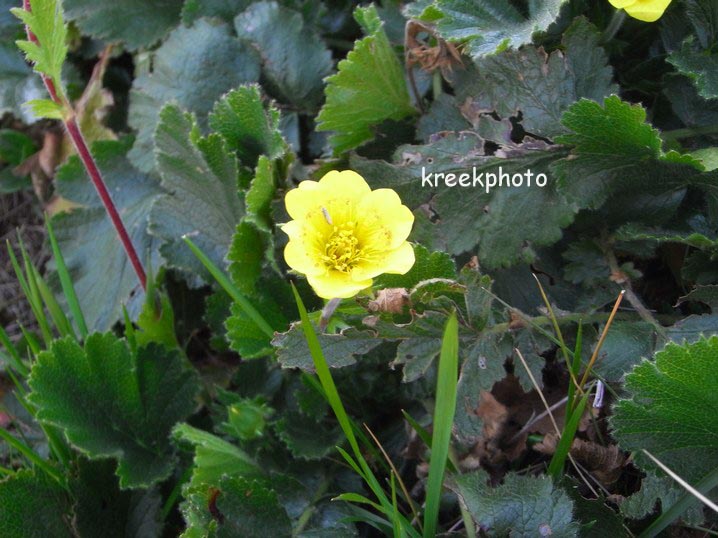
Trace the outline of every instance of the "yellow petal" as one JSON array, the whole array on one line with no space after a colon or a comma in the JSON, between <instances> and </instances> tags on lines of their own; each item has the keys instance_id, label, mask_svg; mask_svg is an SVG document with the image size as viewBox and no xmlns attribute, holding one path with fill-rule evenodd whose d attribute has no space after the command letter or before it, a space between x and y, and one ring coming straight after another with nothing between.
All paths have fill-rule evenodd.
<instances>
[{"instance_id":1,"label":"yellow petal","mask_svg":"<svg viewBox=\"0 0 718 538\"><path fill-rule=\"evenodd\" d=\"M308 275L317 275L327 272L326 267L321 263L321 259L315 248L298 239L290 239L284 250L284 258L287 265L296 271Z\"/></svg>"},{"instance_id":2,"label":"yellow petal","mask_svg":"<svg viewBox=\"0 0 718 538\"><path fill-rule=\"evenodd\" d=\"M322 191L333 195L357 201L372 191L362 176L355 172L350 170L343 171L332 171L324 175L319 182Z\"/></svg>"},{"instance_id":3,"label":"yellow petal","mask_svg":"<svg viewBox=\"0 0 718 538\"><path fill-rule=\"evenodd\" d=\"M353 269L352 274L352 279L360 281L373 278L381 274L387 273L396 274L404 274L412 268L415 262L415 254L412 246L409 242L404 242L396 249L383 253L380 259L362 263Z\"/></svg>"},{"instance_id":4,"label":"yellow petal","mask_svg":"<svg viewBox=\"0 0 718 538\"><path fill-rule=\"evenodd\" d=\"M289 191L285 197L285 205L290 216L294 219L303 219L318 207L317 200L317 191L319 187L318 183L313 181L304 181L299 184L298 188Z\"/></svg>"},{"instance_id":5,"label":"yellow petal","mask_svg":"<svg viewBox=\"0 0 718 538\"><path fill-rule=\"evenodd\" d=\"M392 250L397 248L409 237L414 221L414 215L406 206L402 205L401 200L396 192L390 189L377 189L363 198L358 206L358 213L361 217L358 234L370 249Z\"/></svg>"},{"instance_id":6,"label":"yellow petal","mask_svg":"<svg viewBox=\"0 0 718 538\"><path fill-rule=\"evenodd\" d=\"M659 19L663 14L672 0L639 0L625 8L627 13L634 18L646 22L653 22Z\"/></svg>"},{"instance_id":7,"label":"yellow petal","mask_svg":"<svg viewBox=\"0 0 718 538\"><path fill-rule=\"evenodd\" d=\"M372 286L372 280L354 281L350 275L336 271L329 271L323 275L307 275L308 281L318 296L325 299L342 298L347 298L352 297L364 289Z\"/></svg>"},{"instance_id":8,"label":"yellow petal","mask_svg":"<svg viewBox=\"0 0 718 538\"><path fill-rule=\"evenodd\" d=\"M639 0L609 0L610 4L614 7L618 9L624 9L629 6L636 3Z\"/></svg>"}]
</instances>

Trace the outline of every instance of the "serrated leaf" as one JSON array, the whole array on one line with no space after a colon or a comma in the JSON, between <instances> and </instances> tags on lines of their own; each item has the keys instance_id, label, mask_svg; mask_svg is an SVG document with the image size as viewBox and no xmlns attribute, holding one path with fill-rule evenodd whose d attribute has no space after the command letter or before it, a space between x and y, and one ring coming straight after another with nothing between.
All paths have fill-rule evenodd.
<instances>
[{"instance_id":1,"label":"serrated leaf","mask_svg":"<svg viewBox=\"0 0 718 538\"><path fill-rule=\"evenodd\" d=\"M62 120L64 117L64 110L63 106L49 99L33 99L26 102L25 105L31 109L33 115L39 118L44 118Z\"/></svg>"},{"instance_id":2,"label":"serrated leaf","mask_svg":"<svg viewBox=\"0 0 718 538\"><path fill-rule=\"evenodd\" d=\"M622 449L639 451L646 449L689 483L694 483L718 467L718 396L715 390L718 379L718 336L707 339L703 338L692 344L681 345L670 343L655 356L655 361L644 361L626 376L626 387L632 399L621 399L616 406L612 420L613 434ZM654 467L639 452L636 459L642 467Z\"/></svg>"},{"instance_id":3,"label":"serrated leaf","mask_svg":"<svg viewBox=\"0 0 718 538\"><path fill-rule=\"evenodd\" d=\"M718 285L710 285L706 286L698 286L686 295L680 298L678 304L690 301L694 301L701 302L709 306L713 312L718 314Z\"/></svg>"},{"instance_id":4,"label":"serrated leaf","mask_svg":"<svg viewBox=\"0 0 718 538\"><path fill-rule=\"evenodd\" d=\"M322 99L323 79L332 72L333 64L331 52L314 30L306 25L300 13L274 2L263 1L253 4L235 19L235 26L238 36L253 44L262 59L262 69L268 88L283 102L290 103L301 110L312 111L318 107Z\"/></svg>"},{"instance_id":5,"label":"serrated leaf","mask_svg":"<svg viewBox=\"0 0 718 538\"><path fill-rule=\"evenodd\" d=\"M216 503L217 509L223 517L223 521L217 525L216 538L234 538L238 536L249 538L263 538L269 536L280 538L289 538L292 534L291 523L286 513L279 503L275 492L263 483L240 476L225 476L219 484L220 493Z\"/></svg>"},{"instance_id":6,"label":"serrated leaf","mask_svg":"<svg viewBox=\"0 0 718 538\"><path fill-rule=\"evenodd\" d=\"M162 527L160 512L162 498L156 488L131 491L121 490L114 472L114 462L108 460L102 461L89 461L81 459L78 465L77 475L73 477L70 485L75 501L73 523L80 537L102 536L104 538L154 538L161 535Z\"/></svg>"},{"instance_id":7,"label":"serrated leaf","mask_svg":"<svg viewBox=\"0 0 718 538\"><path fill-rule=\"evenodd\" d=\"M326 102L317 118L317 131L333 131L329 141L336 155L359 146L373 138L372 128L387 120L397 121L412 115L416 112L411 105L402 67L381 25L376 9L373 5L366 8L358 8L355 16L358 21L372 21L364 27L370 29L370 35L355 43L354 49L338 65L338 73L327 78Z\"/></svg>"},{"instance_id":8,"label":"serrated leaf","mask_svg":"<svg viewBox=\"0 0 718 538\"><path fill-rule=\"evenodd\" d=\"M696 86L700 95L707 99L714 99L718 98L718 55L707 50L700 50L694 42L694 40L689 38L684 43L681 49L668 56L668 61L675 66L678 71L692 79Z\"/></svg>"},{"instance_id":9,"label":"serrated leaf","mask_svg":"<svg viewBox=\"0 0 718 538\"><path fill-rule=\"evenodd\" d=\"M509 473L505 478L503 484L492 488L489 484L489 476L484 470L457 476L457 492L464 504L482 529L487 529L492 536L554 536L569 537L578 535L578 525L573 522L572 514L574 506L573 502L567 494L554 486L548 477L525 476Z\"/></svg>"},{"instance_id":10,"label":"serrated leaf","mask_svg":"<svg viewBox=\"0 0 718 538\"><path fill-rule=\"evenodd\" d=\"M93 459L114 458L118 461L117 473L122 488L147 487L167 477L172 471L174 462L169 437L172 427L195 409L193 399L198 387L194 372L188 370L180 353L154 345L131 352L126 343L111 334L95 334L87 338L84 348L68 337L54 342L49 351L42 352L33 366L29 383L32 390L28 398L37 408L37 419L63 429L69 442Z\"/></svg>"},{"instance_id":11,"label":"serrated leaf","mask_svg":"<svg viewBox=\"0 0 718 538\"><path fill-rule=\"evenodd\" d=\"M155 164L152 149L152 139L162 106L167 102L176 101L179 107L197 115L200 125L206 125L206 117L217 99L232 88L242 83L256 81L259 77L259 62L255 53L245 44L233 37L228 25L200 18L189 29L181 26L171 32L167 39L152 56L152 71L141 72L134 81L130 96L129 125L138 131L137 140L130 155L131 161L143 171L150 171Z\"/></svg>"},{"instance_id":12,"label":"serrated leaf","mask_svg":"<svg viewBox=\"0 0 718 538\"><path fill-rule=\"evenodd\" d=\"M317 335L329 367L338 368L348 366L357 362L355 357L365 355L383 342L371 331L358 331L354 329L349 329L339 334L328 334L318 333ZM314 366L305 337L299 324L293 324L287 332L277 334L271 343L276 349L277 359L283 368L299 368L308 372L314 372Z\"/></svg>"},{"instance_id":13,"label":"serrated leaf","mask_svg":"<svg viewBox=\"0 0 718 538\"><path fill-rule=\"evenodd\" d=\"M567 0L537 0L529 3L527 13L523 14L514 4L501 0L483 0L479 2L468 0L438 0L433 4L431 12L421 14L430 19L436 19L437 30L444 39L463 43L467 53L475 59L488 54L496 53L509 47L516 48L531 42L532 38L535 33L547 30L559 14L562 6Z\"/></svg>"},{"instance_id":14,"label":"serrated leaf","mask_svg":"<svg viewBox=\"0 0 718 538\"><path fill-rule=\"evenodd\" d=\"M715 191L714 180L706 174L700 175L703 168L700 162L689 155L681 155L674 152L663 153L659 133L646 122L646 111L640 106L623 102L615 95L605 100L603 105L584 99L574 104L564 113L562 122L572 133L556 138L559 143L575 146L572 154L569 158L556 162L552 169L557 174L560 190L573 200L582 208L598 208L612 195L620 193L629 200L638 195L670 193L688 185L694 184L711 192Z\"/></svg>"},{"instance_id":15,"label":"serrated leaf","mask_svg":"<svg viewBox=\"0 0 718 538\"><path fill-rule=\"evenodd\" d=\"M262 102L260 85L252 84L246 84L231 91L215 104L209 117L209 124L212 129L223 136L229 145L230 149L237 152L241 163L245 166L254 169L261 155L265 155L269 160L279 158L286 150L279 127L279 111L273 106L265 107Z\"/></svg>"},{"instance_id":16,"label":"serrated leaf","mask_svg":"<svg viewBox=\"0 0 718 538\"><path fill-rule=\"evenodd\" d=\"M637 364L643 359L652 356L656 345L657 335L653 326L645 322L633 322L617 321L612 324L600 351L600 358L596 363L593 369L604 381L613 382L619 382Z\"/></svg>"},{"instance_id":17,"label":"serrated leaf","mask_svg":"<svg viewBox=\"0 0 718 538\"><path fill-rule=\"evenodd\" d=\"M218 266L222 267L234 233L236 224L244 214L243 202L237 191L238 170L236 157L230 152L223 138L215 132L203 138L195 135L197 127L196 118L174 105L166 105L160 113L155 139L157 168L162 178L162 185L168 193L160 196L153 205L149 219L149 232L163 241L160 251L169 266L181 269L192 275L200 275L207 283L212 279L202 264L183 243L182 236L188 234L199 248Z\"/></svg>"},{"instance_id":18,"label":"serrated leaf","mask_svg":"<svg viewBox=\"0 0 718 538\"><path fill-rule=\"evenodd\" d=\"M561 124L561 115L572 104L582 98L599 101L617 91L617 86L612 83L612 70L608 63L608 57L600 45L601 36L597 28L580 16L563 35L562 49L548 54L542 48L524 47L480 59L475 67L457 71L454 75L457 101L462 104L462 111L478 110L480 115L475 117L468 113L473 124L492 110L503 118L520 117L523 128L530 134L548 138L552 138L567 131Z\"/></svg>"},{"instance_id":19,"label":"serrated leaf","mask_svg":"<svg viewBox=\"0 0 718 538\"><path fill-rule=\"evenodd\" d=\"M32 4L32 11L27 11L22 8L14 8L10 11L25 24L35 36L38 42L23 40L17 41L17 45L25 54L28 61L34 64L35 70L46 75L55 83L56 89L61 96L62 92L62 69L68 50L66 42L67 34L67 29L64 22L62 3L57 0L34 0Z\"/></svg>"},{"instance_id":20,"label":"serrated leaf","mask_svg":"<svg viewBox=\"0 0 718 538\"><path fill-rule=\"evenodd\" d=\"M121 307L124 303L133 317L139 313L144 295L139 287L139 283L96 192L78 158L73 157L57 171L56 183L60 196L84 207L53 217L53 225L59 245L69 270L87 322L91 330L106 330L122 317ZM152 266L157 267L156 242L147 232L147 218L154 199L162 191L157 181L133 168L125 156L133 140L126 139L119 141L103 141L93 144L92 151L138 255L146 268L152 258Z\"/></svg>"},{"instance_id":21,"label":"serrated leaf","mask_svg":"<svg viewBox=\"0 0 718 538\"><path fill-rule=\"evenodd\" d=\"M131 51L152 45L165 36L179 21L184 0L63 0L68 18L76 23L83 33L108 42L122 42L127 49Z\"/></svg>"},{"instance_id":22,"label":"serrated leaf","mask_svg":"<svg viewBox=\"0 0 718 538\"><path fill-rule=\"evenodd\" d=\"M428 202L437 217L433 223L427 222L422 229L415 225L414 238L436 250L444 250L454 255L471 252L478 246L478 257L482 267L490 269L511 265L521 261L533 262L536 247L553 243L562 237L561 229L571 223L576 208L558 192L550 174L549 165L564 154L560 151L540 145L535 149L529 144L507 150L507 158L484 155L483 142L472 135L451 133L431 144L423 146L403 146L397 152L395 166L379 161L352 160L352 167L369 179L372 188L387 187L395 189L410 208L418 209ZM524 176L521 186L487 188L490 173L497 182L501 173L504 186L514 174L524 174L531 172L533 180L531 186ZM538 187L535 181L539 174L546 174L545 187ZM443 182L448 174L454 174L454 187L447 187ZM462 173L469 186L460 187L457 182ZM423 213L420 209L415 212L418 219ZM506 228L506 222L511 222L513 226Z\"/></svg>"},{"instance_id":23,"label":"serrated leaf","mask_svg":"<svg viewBox=\"0 0 718 538\"><path fill-rule=\"evenodd\" d=\"M65 490L57 483L38 471L21 470L0 481L0 535L10 537L37 538L74 538L69 514L71 502Z\"/></svg>"},{"instance_id":24,"label":"serrated leaf","mask_svg":"<svg viewBox=\"0 0 718 538\"><path fill-rule=\"evenodd\" d=\"M172 435L175 440L191 445L195 450L192 475L189 487L208 494L208 486L218 487L222 476L226 474L248 477L260 477L263 473L251 457L238 447L211 433L193 427L187 424L180 424L174 428Z\"/></svg>"},{"instance_id":25,"label":"serrated leaf","mask_svg":"<svg viewBox=\"0 0 718 538\"><path fill-rule=\"evenodd\" d=\"M319 460L334 453L336 446L341 445L344 436L339 426L328 427L318 422L316 418L307 416L301 413L289 411L274 423L273 427L278 436L287 447L294 457L309 460Z\"/></svg>"}]
</instances>

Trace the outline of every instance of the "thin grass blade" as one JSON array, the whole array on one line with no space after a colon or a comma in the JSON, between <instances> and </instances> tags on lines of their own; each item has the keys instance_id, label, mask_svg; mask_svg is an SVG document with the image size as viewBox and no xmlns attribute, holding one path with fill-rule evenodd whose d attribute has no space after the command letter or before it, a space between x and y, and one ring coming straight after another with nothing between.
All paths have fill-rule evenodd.
<instances>
[{"instance_id":1,"label":"thin grass blade","mask_svg":"<svg viewBox=\"0 0 718 538\"><path fill-rule=\"evenodd\" d=\"M426 506L424 516L424 538L433 538L436 534L443 483L449 452L452 428L456 405L458 374L458 324L456 315L452 314L448 320L445 328L439 362L433 430L429 474L426 489Z\"/></svg>"}]
</instances>

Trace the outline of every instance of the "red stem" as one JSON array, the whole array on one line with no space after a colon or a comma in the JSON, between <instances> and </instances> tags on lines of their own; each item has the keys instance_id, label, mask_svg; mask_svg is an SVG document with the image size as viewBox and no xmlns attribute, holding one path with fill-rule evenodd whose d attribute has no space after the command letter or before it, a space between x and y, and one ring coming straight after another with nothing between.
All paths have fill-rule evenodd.
<instances>
[{"instance_id":1,"label":"red stem","mask_svg":"<svg viewBox=\"0 0 718 538\"><path fill-rule=\"evenodd\" d=\"M65 127L88 174L117 233L127 255L135 271L143 289L146 289L146 274L124 224L111 197L101 174L82 134L73 111L72 115L64 121ZM70 105L62 102L58 95L53 80L41 73L42 80L53 101L61 105L65 105L72 110ZM35 35L26 26L26 31L29 41L39 44ZM27 11L31 11L30 0L23 0L23 8Z\"/></svg>"}]
</instances>

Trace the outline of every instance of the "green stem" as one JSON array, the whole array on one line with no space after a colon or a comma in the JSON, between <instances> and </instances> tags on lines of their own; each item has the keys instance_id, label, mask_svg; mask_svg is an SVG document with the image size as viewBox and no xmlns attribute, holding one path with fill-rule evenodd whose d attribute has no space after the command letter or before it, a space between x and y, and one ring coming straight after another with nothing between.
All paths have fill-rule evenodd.
<instances>
[{"instance_id":1,"label":"green stem","mask_svg":"<svg viewBox=\"0 0 718 538\"><path fill-rule=\"evenodd\" d=\"M602 36L601 41L602 44L606 43L615 37L618 32L622 26L626 18L626 12L622 9L615 11L611 19Z\"/></svg>"},{"instance_id":2,"label":"green stem","mask_svg":"<svg viewBox=\"0 0 718 538\"><path fill-rule=\"evenodd\" d=\"M163 506L161 513L161 521L165 521L172 510L181 492L182 487L188 480L193 470L193 466L189 466L183 473L172 490Z\"/></svg>"}]
</instances>

